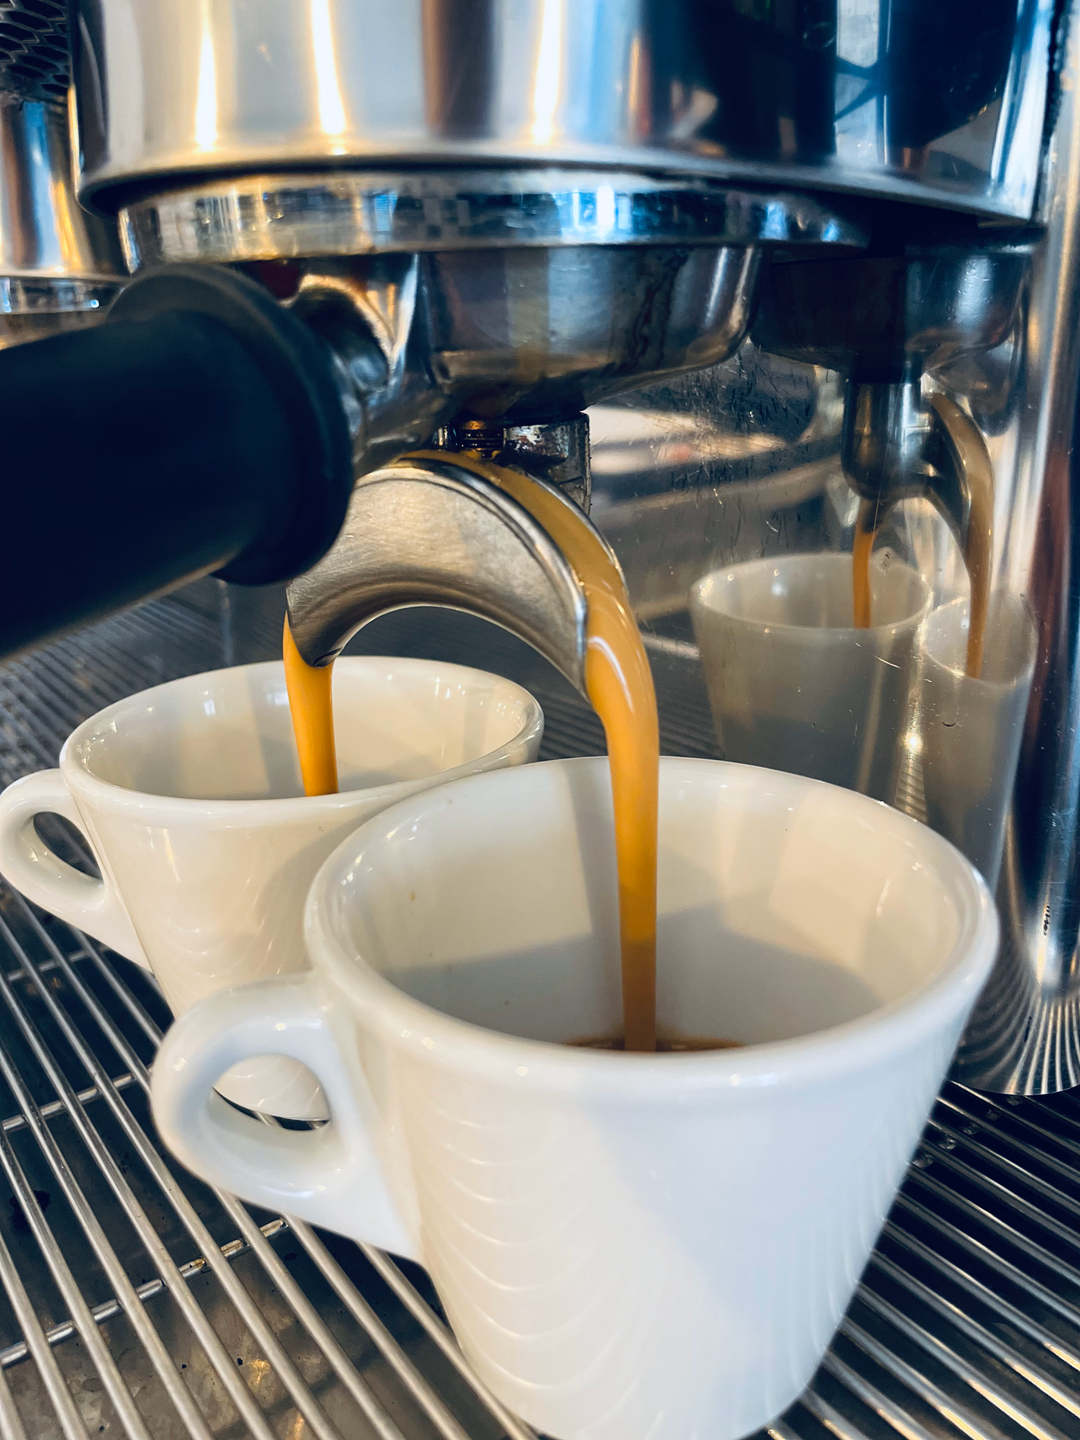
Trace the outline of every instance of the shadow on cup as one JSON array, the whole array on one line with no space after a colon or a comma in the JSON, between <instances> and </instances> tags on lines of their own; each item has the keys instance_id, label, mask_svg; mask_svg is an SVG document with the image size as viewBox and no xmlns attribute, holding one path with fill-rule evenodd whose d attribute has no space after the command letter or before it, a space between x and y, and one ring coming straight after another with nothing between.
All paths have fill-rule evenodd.
<instances>
[{"instance_id":1,"label":"shadow on cup","mask_svg":"<svg viewBox=\"0 0 1080 1440\"><path fill-rule=\"evenodd\" d=\"M991 598L987 628L995 643L988 648L982 675L976 680L965 673L970 604L966 598L956 599L930 612L919 635L919 668L909 743L921 757L926 822L958 847L980 869L993 892L1002 860L1006 820L1033 674L1037 632L1025 599L1002 592Z\"/></svg>"},{"instance_id":2,"label":"shadow on cup","mask_svg":"<svg viewBox=\"0 0 1080 1440\"><path fill-rule=\"evenodd\" d=\"M706 575L691 589L690 608L720 745L725 759L768 767L827 781L884 800L892 800L915 669L917 635L929 609L930 591L921 575L884 549L871 560L872 628L854 628L852 556L833 553L790 555L736 565Z\"/></svg>"}]
</instances>

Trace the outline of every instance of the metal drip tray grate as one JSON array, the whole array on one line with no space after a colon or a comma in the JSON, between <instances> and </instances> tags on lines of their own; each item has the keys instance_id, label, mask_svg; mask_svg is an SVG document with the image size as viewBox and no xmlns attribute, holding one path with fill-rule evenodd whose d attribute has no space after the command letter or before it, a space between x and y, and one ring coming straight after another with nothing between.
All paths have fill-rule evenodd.
<instances>
[{"instance_id":1,"label":"metal drip tray grate","mask_svg":"<svg viewBox=\"0 0 1080 1440\"><path fill-rule=\"evenodd\" d=\"M240 1203L195 1181L164 1155L148 1115L146 1069L167 1016L152 981L7 890L0 901L0 1440L94 1437L290 1437L473 1440L532 1434L482 1392L456 1348L422 1270ZM944 1092L857 1296L811 1389L769 1432L778 1440L1006 1440L1026 1436L1063 1440L1080 1435L1080 1104L1073 1096L999 1103L952 1085ZM0 670L0 771L5 779L54 761L59 742L76 720L130 689L220 662L216 619L166 599ZM529 682L550 714L548 754L597 743L590 718L566 688L484 631L490 668L534 666ZM694 754L708 748L699 686L689 666L681 682L670 676L667 747L677 748L680 715ZM427 643L399 628L375 638L419 651ZM661 651L664 664L687 663L677 644Z\"/></svg>"}]
</instances>

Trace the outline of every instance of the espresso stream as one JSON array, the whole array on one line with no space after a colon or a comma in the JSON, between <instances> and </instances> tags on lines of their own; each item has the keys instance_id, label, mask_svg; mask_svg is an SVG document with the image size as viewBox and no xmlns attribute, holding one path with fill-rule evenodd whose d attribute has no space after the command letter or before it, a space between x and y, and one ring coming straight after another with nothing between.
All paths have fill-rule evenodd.
<instances>
[{"instance_id":1,"label":"espresso stream","mask_svg":"<svg viewBox=\"0 0 1080 1440\"><path fill-rule=\"evenodd\" d=\"M989 605L993 542L994 482L992 462L979 432L965 412L945 395L935 393L930 400L946 429L959 456L959 464L966 479L970 498L970 512L964 558L970 585L969 625L965 665L967 677L977 679L981 676ZM876 501L860 501L855 527L853 550L853 610L855 628L868 629L872 624L870 573L871 553L878 526L884 515Z\"/></svg>"},{"instance_id":2,"label":"espresso stream","mask_svg":"<svg viewBox=\"0 0 1080 1440\"><path fill-rule=\"evenodd\" d=\"M620 571L608 552L574 508L520 473L498 467L471 454L456 453L449 458L509 493L536 519L557 544L578 577L587 599L586 691L607 736L612 789L617 863L624 1035L601 1037L573 1042L599 1048L645 1052L723 1048L732 1043L699 1037L664 1039L658 1048L655 1015L656 882L659 733L652 675ZM337 788L330 692L332 665L317 669L307 666L296 648L286 621L284 644L286 679L306 794L334 793ZM436 452L419 452L415 458L448 458Z\"/></svg>"},{"instance_id":3,"label":"espresso stream","mask_svg":"<svg viewBox=\"0 0 1080 1440\"><path fill-rule=\"evenodd\" d=\"M332 701L332 685L333 665L314 667L307 665L297 648L286 615L283 637L283 659L293 727L305 794L311 796L338 793L338 779Z\"/></svg>"}]
</instances>

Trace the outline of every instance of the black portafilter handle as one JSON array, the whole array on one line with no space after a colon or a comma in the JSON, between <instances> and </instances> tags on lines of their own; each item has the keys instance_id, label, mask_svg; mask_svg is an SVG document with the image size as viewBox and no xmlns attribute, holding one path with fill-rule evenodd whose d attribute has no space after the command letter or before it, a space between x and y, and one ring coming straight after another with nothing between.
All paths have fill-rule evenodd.
<instances>
[{"instance_id":1,"label":"black portafilter handle","mask_svg":"<svg viewBox=\"0 0 1080 1440\"><path fill-rule=\"evenodd\" d=\"M214 265L167 268L131 282L100 325L0 351L0 655L6 655L207 572L247 585L284 581L312 566L332 543L343 521L353 480L350 437L326 344L252 280Z\"/></svg>"}]
</instances>

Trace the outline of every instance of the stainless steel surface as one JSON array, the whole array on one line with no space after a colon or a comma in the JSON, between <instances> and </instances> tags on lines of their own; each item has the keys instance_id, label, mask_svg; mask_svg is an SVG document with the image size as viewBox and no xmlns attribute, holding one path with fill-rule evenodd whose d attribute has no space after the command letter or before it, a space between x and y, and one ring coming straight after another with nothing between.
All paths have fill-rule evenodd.
<instances>
[{"instance_id":1,"label":"stainless steel surface","mask_svg":"<svg viewBox=\"0 0 1080 1440\"><path fill-rule=\"evenodd\" d=\"M985 0L977 7L924 0L802 0L783 6L740 0L703 4L665 0L404 0L390 7L377 0L265 0L261 3L158 0L78 0L76 71L88 190L106 205L134 188L158 191L195 173L369 162L459 164L518 162L613 166L750 181L774 188L827 188L941 203L991 215L1027 216L1032 208L1046 101L1053 0Z\"/></svg>"},{"instance_id":2,"label":"stainless steel surface","mask_svg":"<svg viewBox=\"0 0 1080 1440\"><path fill-rule=\"evenodd\" d=\"M925 233L915 245L906 244L902 225L889 237L896 254L836 261L773 264L764 279L762 303L753 325L754 341L771 353L838 371L846 376L841 454L844 474L858 495L874 505L874 525L881 524L890 507L900 500L926 497L945 520L962 549L966 546L971 499L969 483L954 436L927 382L937 373L944 387L979 405L987 400L988 381L980 375L979 361L1009 346L1024 322L1034 234L995 246L973 231L966 237L971 250L960 249L956 232L934 247ZM1018 380L1011 352L998 382L1013 391ZM976 448L980 439L963 414L957 423L971 430Z\"/></svg>"},{"instance_id":3,"label":"stainless steel surface","mask_svg":"<svg viewBox=\"0 0 1080 1440\"><path fill-rule=\"evenodd\" d=\"M728 357L743 339L752 309L759 256L751 247L578 247L309 259L255 270L332 347L352 432L355 473L362 475L421 443L450 421L467 425L472 417L513 429L524 452L546 443L532 427L570 422L587 405L610 394Z\"/></svg>"},{"instance_id":4,"label":"stainless steel surface","mask_svg":"<svg viewBox=\"0 0 1080 1440\"><path fill-rule=\"evenodd\" d=\"M498 464L518 468L556 486L588 514L591 501L591 478L589 417L581 414L572 418L533 424L490 425L481 420L469 420L440 429L437 438L438 447L451 450L473 450Z\"/></svg>"},{"instance_id":5,"label":"stainless steel surface","mask_svg":"<svg viewBox=\"0 0 1080 1440\"><path fill-rule=\"evenodd\" d=\"M752 337L776 355L845 373L848 385L838 460L859 494L888 510L882 541L931 580L936 606L969 593L961 553L969 502L963 469L937 412L948 402L992 461L995 482L991 617L1017 617L1030 608L1038 647L1031 679L1027 644L1016 645L1011 624L990 623L982 691L959 670L935 692L930 652L909 697L904 741L898 752L894 801L919 817L994 814L997 833L979 856L1004 854L998 896L1005 931L1000 959L960 1055L960 1072L969 1083L1008 1093L1046 1093L1080 1084L1080 681L1076 665L1080 628L1076 597L1075 410L1080 376L1077 295L1080 290L1080 111L1073 82L1080 71L1080 10L1062 6L1061 85L1049 134L1039 208L1047 228L993 235L950 219L889 215L875 229L870 255L771 263ZM854 511L835 472L819 484L828 527L797 521L767 546L780 550L850 547ZM998 803L1014 777L994 771L994 757L1020 753L1011 808ZM1016 688L1031 685L1025 722L1000 735L1000 716L1017 714ZM800 468L780 446L772 468L792 484ZM662 542L651 542L648 569L662 576L666 557ZM949 716L937 712L934 696L950 686L957 699ZM708 542L695 546L700 574L720 547ZM733 544L731 559L749 558L752 533ZM973 828L958 822L948 837L962 845ZM759 513L762 503L749 492L740 503ZM674 516L677 496L653 504ZM636 521L627 526L627 544L643 527ZM684 554L677 569L684 576L694 563ZM741 398L749 411L761 393Z\"/></svg>"},{"instance_id":6,"label":"stainless steel surface","mask_svg":"<svg viewBox=\"0 0 1080 1440\"><path fill-rule=\"evenodd\" d=\"M614 247L446 252L423 257L434 373L441 387L461 395L466 413L506 424L572 416L607 396L680 371L710 365L731 355L745 335L752 309L760 253L751 248Z\"/></svg>"},{"instance_id":7,"label":"stainless steel surface","mask_svg":"<svg viewBox=\"0 0 1080 1440\"><path fill-rule=\"evenodd\" d=\"M352 259L324 259L303 262L274 277L279 297L330 345L351 435L355 473L360 476L423 442L457 409L461 401L450 389L439 385L432 362L430 331L419 256L387 255Z\"/></svg>"},{"instance_id":8,"label":"stainless steel surface","mask_svg":"<svg viewBox=\"0 0 1080 1440\"><path fill-rule=\"evenodd\" d=\"M145 975L4 890L0 902L0 1434L7 1440L81 1440L149 1434L156 1440L322 1437L326 1440L533 1440L527 1428L493 1404L468 1373L422 1270L211 1192L167 1161L149 1121L145 1072L167 1014ZM1080 1098L993 1101L951 1084L941 1098L846 1319L808 1392L767 1431L773 1440L1069 1440L1080 1423ZM140 686L220 662L214 584L205 582L0 669L0 779L53 763L63 735L90 712ZM484 664L522 680L540 697L548 719L544 757L596 750L599 732L583 700L527 647L467 616L413 610L386 617L358 636L383 653L421 653ZM665 747L680 753L708 753L711 728L693 661L670 648L650 650L660 674ZM266 642L280 638L279 613Z\"/></svg>"},{"instance_id":9,"label":"stainless steel surface","mask_svg":"<svg viewBox=\"0 0 1080 1440\"><path fill-rule=\"evenodd\" d=\"M28 281L76 281L113 287L124 274L115 228L82 210L76 198L67 105L0 98L0 276Z\"/></svg>"},{"instance_id":10,"label":"stainless steel surface","mask_svg":"<svg viewBox=\"0 0 1080 1440\"><path fill-rule=\"evenodd\" d=\"M201 181L127 199L119 211L120 233L130 268L179 261L249 261L311 256L539 246L733 244L858 245L866 235L849 202L777 190L766 193L721 186L708 181L610 171L563 169L545 165L532 168L349 170L317 174L267 173Z\"/></svg>"},{"instance_id":11,"label":"stainless steel surface","mask_svg":"<svg viewBox=\"0 0 1080 1440\"><path fill-rule=\"evenodd\" d=\"M1016 466L1008 502L1014 514L1012 547L1001 558L1003 579L1028 593L1038 622L1038 645L1034 682L1021 750L998 900L1004 924L999 962L970 1028L961 1057L961 1071L974 1085L1037 1094L1080 1084L1080 670L1077 665L1080 630L1076 568L1080 521L1077 512L1076 406L1080 375L1080 104L1074 87L1065 92L1050 154L1047 235L1034 257L1024 363L1018 382L1023 402L1016 423ZM1080 70L1080 26L1074 6L1067 63L1074 77Z\"/></svg>"},{"instance_id":12,"label":"stainless steel surface","mask_svg":"<svg viewBox=\"0 0 1080 1440\"><path fill-rule=\"evenodd\" d=\"M755 341L771 353L845 372L855 382L886 383L941 370L960 358L997 349L1014 329L1030 266L1030 254L1038 231L1007 231L1008 243L998 240L991 231L936 215L906 213L903 217L893 214L877 226L870 241L889 253L786 261L771 267L763 286L761 309L754 323Z\"/></svg>"},{"instance_id":13,"label":"stainless steel surface","mask_svg":"<svg viewBox=\"0 0 1080 1440\"><path fill-rule=\"evenodd\" d=\"M580 690L584 691L586 601L578 579L548 533L508 494L459 465L433 460L400 461L366 475L355 486L340 537L318 564L287 586L290 626L299 651L310 665L330 664L358 628L393 609L424 604L450 606L493 621L530 643Z\"/></svg>"},{"instance_id":14,"label":"stainless steel surface","mask_svg":"<svg viewBox=\"0 0 1080 1440\"><path fill-rule=\"evenodd\" d=\"M0 12L0 91L9 96L37 101L62 100L66 98L70 83L69 26L69 0L6 0Z\"/></svg>"},{"instance_id":15,"label":"stainless steel surface","mask_svg":"<svg viewBox=\"0 0 1080 1440\"><path fill-rule=\"evenodd\" d=\"M966 550L971 514L970 479L955 437L932 396L924 400L920 380L898 383L849 383L845 392L845 416L840 459L846 480L870 508L874 528L883 523L891 506L904 499L927 498L946 522L962 550ZM979 445L981 433L964 411L960 412Z\"/></svg>"},{"instance_id":16,"label":"stainless steel surface","mask_svg":"<svg viewBox=\"0 0 1080 1440\"><path fill-rule=\"evenodd\" d=\"M0 347L97 321L117 292L124 272L115 225L85 213L76 200L67 103L20 99L0 94ZM0 8L0 57L3 53L4 25L18 17Z\"/></svg>"}]
</instances>

